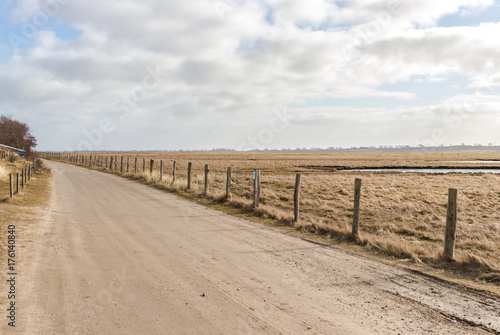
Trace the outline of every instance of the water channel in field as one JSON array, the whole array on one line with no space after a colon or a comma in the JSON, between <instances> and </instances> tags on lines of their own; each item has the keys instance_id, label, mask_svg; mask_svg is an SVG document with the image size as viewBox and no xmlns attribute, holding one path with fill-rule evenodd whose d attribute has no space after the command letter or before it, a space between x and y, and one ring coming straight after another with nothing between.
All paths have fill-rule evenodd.
<instances>
[{"instance_id":1,"label":"water channel in field","mask_svg":"<svg viewBox=\"0 0 500 335\"><path fill-rule=\"evenodd\" d=\"M461 173L468 174L481 173L485 173L500 174L500 167L497 169L479 169L471 168L467 169L457 168L440 168L436 169L430 168L392 168L370 169L356 169L342 170L348 172L391 172L414 173L442 174L453 173Z\"/></svg>"}]
</instances>

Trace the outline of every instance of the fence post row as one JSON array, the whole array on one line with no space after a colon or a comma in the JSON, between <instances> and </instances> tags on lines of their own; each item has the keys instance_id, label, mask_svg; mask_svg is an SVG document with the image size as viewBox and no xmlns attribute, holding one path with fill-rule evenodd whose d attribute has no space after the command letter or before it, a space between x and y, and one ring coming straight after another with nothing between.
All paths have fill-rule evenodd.
<instances>
[{"instance_id":1,"label":"fence post row","mask_svg":"<svg viewBox=\"0 0 500 335\"><path fill-rule=\"evenodd\" d=\"M360 210L360 204L361 188L362 180L357 178L355 180L354 205L353 214L352 235L356 237L359 236L359 232Z\"/></svg>"},{"instance_id":2,"label":"fence post row","mask_svg":"<svg viewBox=\"0 0 500 335\"><path fill-rule=\"evenodd\" d=\"M454 250L456 234L457 212L457 189L449 188L448 198L447 215L445 236L444 257L447 261L452 261L454 257Z\"/></svg>"},{"instance_id":3,"label":"fence post row","mask_svg":"<svg viewBox=\"0 0 500 335\"><path fill-rule=\"evenodd\" d=\"M448 199L446 225L443 258L448 261L453 261L456 238L457 210L457 189L449 188L448 193ZM41 153L42 157L49 157L65 161L79 165L86 165L88 160L89 166L108 167L108 157L109 159L109 169L113 171L113 165L116 172L118 156L104 156L77 154L45 154ZM9 174L9 193L11 200L19 190L24 188L27 183L31 178L31 171L36 172L36 159L32 166L28 165L21 172L16 174L15 189L14 188L14 174ZM360 231L360 206L362 179L356 178L354 185L354 200L352 230L352 236L359 237ZM294 193L294 213L293 222L295 223L299 221L301 174L296 174L295 188ZM260 203L260 170L257 169L253 171L253 207L259 207ZM225 199L231 199L231 172L231 167L227 167L226 190ZM204 175L204 194L207 195L209 187L209 164L205 164ZM187 189L190 190L192 183L192 162L188 162L187 185ZM176 161L173 161L172 182L174 182L176 177ZM160 181L163 181L163 160L160 160ZM154 165L154 160L150 159L150 173L152 176ZM137 169L138 157L134 158L134 172L137 173ZM121 160L120 171L123 173L124 156L121 156ZM129 173L130 169L130 160L127 156L127 165L126 172ZM1 155L4 159L9 156L3 151ZM143 171L145 171L145 158L143 158Z\"/></svg>"}]
</instances>

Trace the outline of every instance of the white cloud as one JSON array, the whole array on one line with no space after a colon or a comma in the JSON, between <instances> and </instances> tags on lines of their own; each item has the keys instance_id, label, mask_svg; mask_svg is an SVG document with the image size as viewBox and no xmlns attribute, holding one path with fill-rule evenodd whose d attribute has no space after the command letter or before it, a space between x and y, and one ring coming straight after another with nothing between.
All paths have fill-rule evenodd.
<instances>
[{"instance_id":1,"label":"white cloud","mask_svg":"<svg viewBox=\"0 0 500 335\"><path fill-rule=\"evenodd\" d=\"M71 146L76 147L83 130L97 127L102 117L112 117L117 128L96 147L126 149L132 142L126 131L142 135L136 142L146 149L160 143L150 130L156 128L166 142L178 135L177 141L193 147L214 146L234 147L249 128L265 125L272 110L298 102L340 98L350 112L339 115L336 109L325 109L321 118L306 108L293 126L301 129L303 146L321 146L331 142L325 129L324 138L318 136L316 120L336 120L352 127L360 120L355 99L390 98L404 101L417 98L416 94L403 88L397 90L398 83L414 80L415 76L428 82L445 81L449 73L459 73L470 78L469 87L463 87L462 91L477 89L480 76L488 75L494 87L500 77L498 23L483 24L476 27L437 27L438 18L448 14L482 10L493 1L384 1L380 0L339 2L321 0L305 1L161 1L131 1L93 0L85 1L73 0L61 4L56 16L29 40L34 44L27 49L16 50L13 57L0 67L0 77L5 88L0 91L1 110L18 109L17 115L27 121L34 119L50 120L55 124L68 124L73 134ZM147 92L147 96L134 104L124 120L116 110L128 105L122 101L141 88L150 68L161 68L162 80L158 87ZM395 124L404 122L386 108L375 113L365 112L374 135L364 139L375 140L376 124L386 133L393 117ZM60 149L60 134L47 129L46 122L31 125L39 136L41 147ZM14 21L30 18L41 8L38 1L21 1L13 16ZM63 40L50 23L56 23L77 28L82 33L74 40ZM425 111L435 107L427 106L415 113L413 123L425 124L436 115ZM196 145L181 134L189 127L203 139ZM277 137L269 146L290 146ZM382 90L381 85L394 83L396 91ZM386 119L386 125L379 124L374 118ZM483 105L484 110L492 111L492 105ZM215 140L212 134L224 134ZM224 131L223 126L232 128L230 132ZM377 100L372 104L380 109Z\"/></svg>"}]
</instances>

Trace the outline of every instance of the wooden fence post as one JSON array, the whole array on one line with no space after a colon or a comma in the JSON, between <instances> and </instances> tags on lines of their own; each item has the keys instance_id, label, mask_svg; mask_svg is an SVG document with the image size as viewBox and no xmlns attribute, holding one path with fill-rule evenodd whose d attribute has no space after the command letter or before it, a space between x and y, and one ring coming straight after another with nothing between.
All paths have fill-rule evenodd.
<instances>
[{"instance_id":1,"label":"wooden fence post","mask_svg":"<svg viewBox=\"0 0 500 335\"><path fill-rule=\"evenodd\" d=\"M135 157L134 168L134 172L136 175L137 171L137 157Z\"/></svg>"},{"instance_id":2,"label":"wooden fence post","mask_svg":"<svg viewBox=\"0 0 500 335\"><path fill-rule=\"evenodd\" d=\"M359 232L360 212L360 206L361 188L362 180L357 178L355 180L354 205L353 216L352 232L352 235L356 237L359 236Z\"/></svg>"},{"instance_id":3,"label":"wooden fence post","mask_svg":"<svg viewBox=\"0 0 500 335\"><path fill-rule=\"evenodd\" d=\"M106 156L105 159L105 168L109 167L108 166L108 156Z\"/></svg>"},{"instance_id":4,"label":"wooden fence post","mask_svg":"<svg viewBox=\"0 0 500 335\"><path fill-rule=\"evenodd\" d=\"M26 169L23 169L21 173L21 189L24 189L24 185L25 175Z\"/></svg>"},{"instance_id":5,"label":"wooden fence post","mask_svg":"<svg viewBox=\"0 0 500 335\"><path fill-rule=\"evenodd\" d=\"M28 181L32 180L31 179L31 166L29 166L28 169Z\"/></svg>"},{"instance_id":6,"label":"wooden fence post","mask_svg":"<svg viewBox=\"0 0 500 335\"><path fill-rule=\"evenodd\" d=\"M128 175L129 171L129 157L127 157L127 165L126 172Z\"/></svg>"},{"instance_id":7,"label":"wooden fence post","mask_svg":"<svg viewBox=\"0 0 500 335\"><path fill-rule=\"evenodd\" d=\"M10 198L12 199L14 194L13 187L13 175L11 174L9 174L10 191Z\"/></svg>"},{"instance_id":8,"label":"wooden fence post","mask_svg":"<svg viewBox=\"0 0 500 335\"><path fill-rule=\"evenodd\" d=\"M143 173L145 170L145 158L143 158Z\"/></svg>"},{"instance_id":9,"label":"wooden fence post","mask_svg":"<svg viewBox=\"0 0 500 335\"><path fill-rule=\"evenodd\" d=\"M300 194L300 188L301 178L301 174L296 174L296 178L294 196L294 217L293 222L298 222L299 220L299 214Z\"/></svg>"},{"instance_id":10,"label":"wooden fence post","mask_svg":"<svg viewBox=\"0 0 500 335\"><path fill-rule=\"evenodd\" d=\"M173 163L173 167L172 178L173 176L172 182L174 182L176 177L176 161L174 161Z\"/></svg>"},{"instance_id":11,"label":"wooden fence post","mask_svg":"<svg viewBox=\"0 0 500 335\"><path fill-rule=\"evenodd\" d=\"M150 175L152 175L154 165L154 161L152 158L150 161Z\"/></svg>"},{"instance_id":12,"label":"wooden fence post","mask_svg":"<svg viewBox=\"0 0 500 335\"><path fill-rule=\"evenodd\" d=\"M162 181L163 177L163 160L160 160L160 181Z\"/></svg>"},{"instance_id":13,"label":"wooden fence post","mask_svg":"<svg viewBox=\"0 0 500 335\"><path fill-rule=\"evenodd\" d=\"M110 164L109 169L112 170L113 164L113 156L110 156Z\"/></svg>"},{"instance_id":14,"label":"wooden fence post","mask_svg":"<svg viewBox=\"0 0 500 335\"><path fill-rule=\"evenodd\" d=\"M16 184L16 194L19 193L19 173L15 174L17 175Z\"/></svg>"},{"instance_id":15,"label":"wooden fence post","mask_svg":"<svg viewBox=\"0 0 500 335\"><path fill-rule=\"evenodd\" d=\"M457 212L457 189L449 188L448 200L447 215L445 236L444 255L445 260L452 261L454 256L454 250L456 234Z\"/></svg>"},{"instance_id":16,"label":"wooden fence post","mask_svg":"<svg viewBox=\"0 0 500 335\"><path fill-rule=\"evenodd\" d=\"M190 162L188 162L188 171L187 180L188 178L187 185L187 189L190 190L191 188L191 177L192 163Z\"/></svg>"},{"instance_id":17,"label":"wooden fence post","mask_svg":"<svg viewBox=\"0 0 500 335\"><path fill-rule=\"evenodd\" d=\"M259 207L260 201L260 170L254 170L254 193L253 206L255 207Z\"/></svg>"},{"instance_id":18,"label":"wooden fence post","mask_svg":"<svg viewBox=\"0 0 500 335\"><path fill-rule=\"evenodd\" d=\"M125 157L121 156L120 171L120 173L123 173L123 164L124 158Z\"/></svg>"},{"instance_id":19,"label":"wooden fence post","mask_svg":"<svg viewBox=\"0 0 500 335\"><path fill-rule=\"evenodd\" d=\"M230 191L231 185L231 167L228 167L227 170L226 187L226 198L227 200L231 199L231 189Z\"/></svg>"},{"instance_id":20,"label":"wooden fence post","mask_svg":"<svg viewBox=\"0 0 500 335\"><path fill-rule=\"evenodd\" d=\"M114 170L117 171L117 166L118 156L115 156L114 163Z\"/></svg>"},{"instance_id":21,"label":"wooden fence post","mask_svg":"<svg viewBox=\"0 0 500 335\"><path fill-rule=\"evenodd\" d=\"M205 171L204 169L205 173L204 186L204 194L207 195L208 191L208 181L209 165L207 164L205 164Z\"/></svg>"}]
</instances>

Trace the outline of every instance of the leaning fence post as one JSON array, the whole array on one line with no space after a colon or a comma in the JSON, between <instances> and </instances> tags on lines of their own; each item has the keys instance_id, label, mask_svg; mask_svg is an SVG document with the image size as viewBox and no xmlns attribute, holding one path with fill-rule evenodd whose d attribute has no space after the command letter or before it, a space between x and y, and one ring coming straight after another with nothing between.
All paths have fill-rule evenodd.
<instances>
[{"instance_id":1,"label":"leaning fence post","mask_svg":"<svg viewBox=\"0 0 500 335\"><path fill-rule=\"evenodd\" d=\"M454 250L456 234L457 212L457 189L449 188L448 200L447 215L445 236L444 257L447 261L452 261L454 256Z\"/></svg>"},{"instance_id":2,"label":"leaning fence post","mask_svg":"<svg viewBox=\"0 0 500 335\"><path fill-rule=\"evenodd\" d=\"M204 189L204 194L207 195L208 191L208 181L209 165L207 164L205 164L205 172Z\"/></svg>"},{"instance_id":3,"label":"leaning fence post","mask_svg":"<svg viewBox=\"0 0 500 335\"><path fill-rule=\"evenodd\" d=\"M14 194L13 187L13 175L11 174L9 174L9 178L10 190L10 198L12 199Z\"/></svg>"},{"instance_id":4,"label":"leaning fence post","mask_svg":"<svg viewBox=\"0 0 500 335\"><path fill-rule=\"evenodd\" d=\"M360 210L360 204L361 188L362 180L357 178L355 180L354 205L353 216L352 232L352 235L356 237L359 236L359 232Z\"/></svg>"},{"instance_id":5,"label":"leaning fence post","mask_svg":"<svg viewBox=\"0 0 500 335\"><path fill-rule=\"evenodd\" d=\"M253 174L254 184L254 194L253 205L254 207L258 207L260 202L260 170L254 170Z\"/></svg>"},{"instance_id":6,"label":"leaning fence post","mask_svg":"<svg viewBox=\"0 0 500 335\"><path fill-rule=\"evenodd\" d=\"M300 194L300 190L301 174L296 174L296 178L294 196L294 217L293 222L298 222L299 218L299 212Z\"/></svg>"},{"instance_id":7,"label":"leaning fence post","mask_svg":"<svg viewBox=\"0 0 500 335\"><path fill-rule=\"evenodd\" d=\"M187 185L187 189L190 190L191 188L191 177L192 163L190 162L188 162L188 171L187 180L188 178Z\"/></svg>"}]
</instances>

